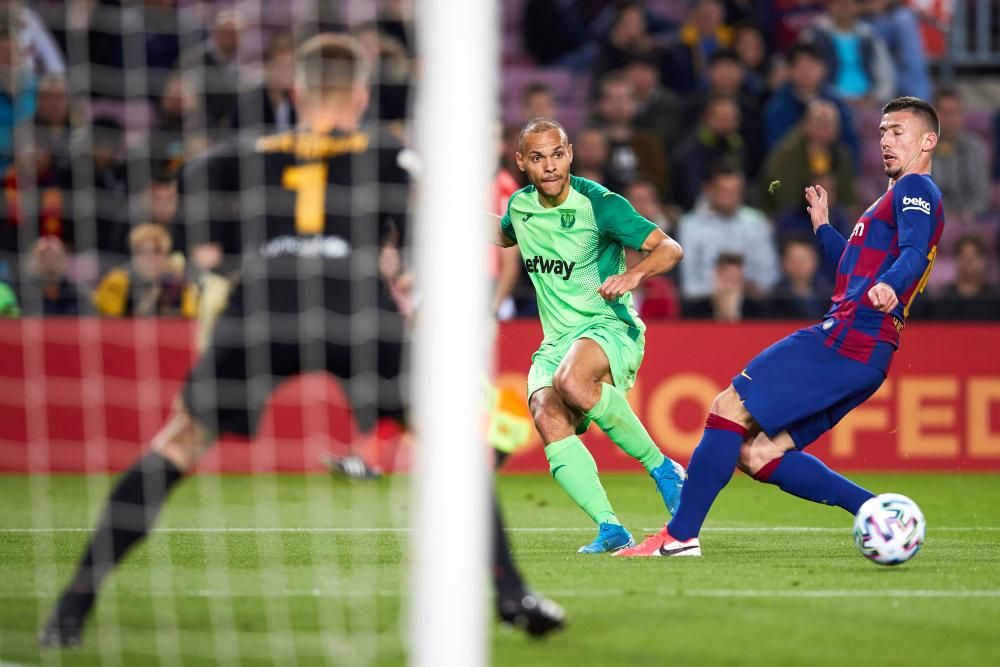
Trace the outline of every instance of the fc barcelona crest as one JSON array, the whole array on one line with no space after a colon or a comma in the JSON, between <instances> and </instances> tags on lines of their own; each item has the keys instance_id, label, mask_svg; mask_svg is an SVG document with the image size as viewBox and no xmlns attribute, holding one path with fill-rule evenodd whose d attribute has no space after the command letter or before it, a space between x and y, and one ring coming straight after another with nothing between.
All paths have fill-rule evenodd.
<instances>
[{"instance_id":1,"label":"fc barcelona crest","mask_svg":"<svg viewBox=\"0 0 1000 667\"><path fill-rule=\"evenodd\" d=\"M561 229L569 229L574 226L576 219L576 213L575 209L561 209Z\"/></svg>"}]
</instances>

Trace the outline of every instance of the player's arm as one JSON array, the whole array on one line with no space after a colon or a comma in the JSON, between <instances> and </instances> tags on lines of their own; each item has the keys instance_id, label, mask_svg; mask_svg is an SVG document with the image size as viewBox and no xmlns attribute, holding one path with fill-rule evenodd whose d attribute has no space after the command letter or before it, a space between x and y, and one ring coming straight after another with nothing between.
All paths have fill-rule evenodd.
<instances>
[{"instance_id":1,"label":"player's arm","mask_svg":"<svg viewBox=\"0 0 1000 667\"><path fill-rule=\"evenodd\" d=\"M834 263L838 263L848 243L839 232L829 224L828 193L820 185L805 188L805 196L808 204L807 208L815 234L827 258Z\"/></svg>"},{"instance_id":2,"label":"player's arm","mask_svg":"<svg viewBox=\"0 0 1000 667\"><path fill-rule=\"evenodd\" d=\"M646 239L638 249L646 253L642 259L623 274L611 276L604 282L598 290L599 294L608 301L612 301L633 290L644 280L649 277L670 271L679 263L683 256L683 251L679 243L667 235L657 227L650 232Z\"/></svg>"},{"instance_id":3,"label":"player's arm","mask_svg":"<svg viewBox=\"0 0 1000 667\"><path fill-rule=\"evenodd\" d=\"M517 244L516 235L513 229L508 212L502 217L492 213L488 213L490 224L494 226L495 230L490 241L501 248L508 248Z\"/></svg>"},{"instance_id":4,"label":"player's arm","mask_svg":"<svg viewBox=\"0 0 1000 667\"><path fill-rule=\"evenodd\" d=\"M623 274L608 277L598 290L599 294L611 302L637 287L645 278L672 270L683 258L683 251L679 243L668 236L653 223L641 216L625 198L607 190L592 198L600 231L627 248L632 248L647 253L642 259Z\"/></svg>"},{"instance_id":5,"label":"player's arm","mask_svg":"<svg viewBox=\"0 0 1000 667\"><path fill-rule=\"evenodd\" d=\"M898 304L898 297L922 277L930 261L930 240L933 223L933 213L940 202L920 176L913 175L900 180L893 188L893 205L896 216L900 253L898 257L878 279L876 283L869 291L868 296L875 308L883 312L891 312Z\"/></svg>"}]
</instances>

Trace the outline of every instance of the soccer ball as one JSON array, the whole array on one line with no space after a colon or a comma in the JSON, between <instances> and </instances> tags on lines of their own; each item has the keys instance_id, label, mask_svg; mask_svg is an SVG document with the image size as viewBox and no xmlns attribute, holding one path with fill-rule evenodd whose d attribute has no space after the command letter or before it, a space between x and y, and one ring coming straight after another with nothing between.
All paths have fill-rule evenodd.
<instances>
[{"instance_id":1,"label":"soccer ball","mask_svg":"<svg viewBox=\"0 0 1000 667\"><path fill-rule=\"evenodd\" d=\"M908 561L919 551L924 542L926 524L923 514L917 505L909 498L900 494L888 493L871 498L862 505L855 518L854 527L854 540L858 550L867 558L882 565L896 565Z\"/></svg>"}]
</instances>

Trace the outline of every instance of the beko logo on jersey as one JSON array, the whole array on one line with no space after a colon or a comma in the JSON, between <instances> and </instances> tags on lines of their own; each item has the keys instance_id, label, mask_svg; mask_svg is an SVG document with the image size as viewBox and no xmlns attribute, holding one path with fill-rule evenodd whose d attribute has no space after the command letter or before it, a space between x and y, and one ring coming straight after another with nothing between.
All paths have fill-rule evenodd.
<instances>
[{"instance_id":1,"label":"beko logo on jersey","mask_svg":"<svg viewBox=\"0 0 1000 667\"><path fill-rule=\"evenodd\" d=\"M546 259L540 256L535 256L524 261L527 272L532 273L541 273L546 274L561 275L563 280L568 280L573 272L576 262L569 262L559 259Z\"/></svg>"},{"instance_id":2,"label":"beko logo on jersey","mask_svg":"<svg viewBox=\"0 0 1000 667\"><path fill-rule=\"evenodd\" d=\"M327 259L339 259L347 257L351 251L351 245L347 240L336 236L324 236L302 237L286 235L274 238L261 245L260 252L263 257L272 258L284 255L292 255L300 257L321 257Z\"/></svg>"},{"instance_id":3,"label":"beko logo on jersey","mask_svg":"<svg viewBox=\"0 0 1000 667\"><path fill-rule=\"evenodd\" d=\"M903 196L903 207L902 211L916 210L924 213L930 215L931 204L921 197L913 197Z\"/></svg>"}]
</instances>

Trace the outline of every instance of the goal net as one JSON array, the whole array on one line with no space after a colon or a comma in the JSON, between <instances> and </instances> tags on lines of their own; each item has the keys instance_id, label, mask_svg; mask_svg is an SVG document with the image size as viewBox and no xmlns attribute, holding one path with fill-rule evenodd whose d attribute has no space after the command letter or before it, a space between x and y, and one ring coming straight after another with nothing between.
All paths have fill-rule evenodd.
<instances>
[{"instance_id":1,"label":"goal net","mask_svg":"<svg viewBox=\"0 0 1000 667\"><path fill-rule=\"evenodd\" d=\"M489 353L482 252L487 240L483 210L492 169L496 19L479 3L333 1L40 0L6 2L0 13L0 94L12 120L0 132L3 215L0 227L0 555L0 662L128 665L138 663L483 664L487 659L487 466L481 431L481 390ZM344 117L306 104L295 89L297 48L323 33L352 34L371 66L370 96L357 129L341 129ZM38 637L60 596L85 580L99 585L75 655L38 647ZM86 553L110 563L123 533L149 527L114 568L78 570ZM141 467L152 450L183 474L175 485ZM295 130L322 117L332 132L303 139ZM99 537L116 512L138 518ZM124 500L131 470L142 488ZM175 421L179 405L194 421Z\"/></svg>"}]
</instances>

